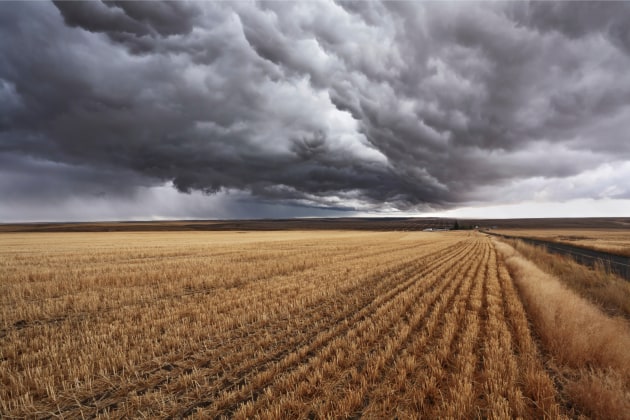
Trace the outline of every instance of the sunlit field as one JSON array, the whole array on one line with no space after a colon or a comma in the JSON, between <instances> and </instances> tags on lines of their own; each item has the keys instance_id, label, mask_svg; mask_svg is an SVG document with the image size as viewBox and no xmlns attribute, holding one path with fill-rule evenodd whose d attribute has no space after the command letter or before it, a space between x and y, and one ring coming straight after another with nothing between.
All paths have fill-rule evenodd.
<instances>
[{"instance_id":1,"label":"sunlit field","mask_svg":"<svg viewBox=\"0 0 630 420\"><path fill-rule=\"evenodd\" d=\"M477 232L368 232L338 231L244 232L0 233L0 417L152 417L319 418L516 417L535 418L585 415L622 418L627 415L630 367L630 330L626 321L606 314L509 246ZM584 334L584 323L594 326ZM560 311L566 301L575 303Z\"/></svg>"}]
</instances>

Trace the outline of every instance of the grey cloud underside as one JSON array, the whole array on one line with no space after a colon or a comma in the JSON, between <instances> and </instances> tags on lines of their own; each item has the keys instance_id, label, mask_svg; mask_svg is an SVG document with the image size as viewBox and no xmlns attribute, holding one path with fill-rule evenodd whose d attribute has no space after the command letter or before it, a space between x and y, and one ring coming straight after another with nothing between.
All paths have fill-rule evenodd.
<instances>
[{"instance_id":1,"label":"grey cloud underside","mask_svg":"<svg viewBox=\"0 0 630 420\"><path fill-rule=\"evenodd\" d=\"M54 163L63 195L91 190L124 195L136 188L171 181L181 191L243 190L263 202L296 203L300 205L411 209L446 208L475 200L477 190L493 201L492 188L529 178L567 178L607 162L628 160L627 122L630 117L630 40L628 3L580 4L355 2L331 3L168 3L110 1L0 4L0 154L20 168L36 168L35 161ZM75 188L77 175L87 180Z\"/></svg>"}]
</instances>

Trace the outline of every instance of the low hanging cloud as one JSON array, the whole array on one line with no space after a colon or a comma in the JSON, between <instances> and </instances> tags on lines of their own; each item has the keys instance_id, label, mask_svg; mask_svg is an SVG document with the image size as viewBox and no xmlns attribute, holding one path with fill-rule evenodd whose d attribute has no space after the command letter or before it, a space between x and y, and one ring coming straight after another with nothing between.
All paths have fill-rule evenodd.
<instances>
[{"instance_id":1,"label":"low hanging cloud","mask_svg":"<svg viewBox=\"0 0 630 420\"><path fill-rule=\"evenodd\" d=\"M251 218L261 214L255 210L276 203L287 208L315 209L371 211L418 211L448 209L482 201L492 203L534 199L542 183L565 199L599 197L605 190L626 198L630 193L618 176L606 176L601 165L623 166L630 156L626 125L630 118L630 5L626 3L551 3L270 2L94 2L0 3L0 160L4 179L0 186L4 196L23 202L53 195L59 200L93 196L135 199L140 205L148 189L171 185L181 192L239 198ZM601 175L586 188L561 188L591 173Z\"/></svg>"}]
</instances>

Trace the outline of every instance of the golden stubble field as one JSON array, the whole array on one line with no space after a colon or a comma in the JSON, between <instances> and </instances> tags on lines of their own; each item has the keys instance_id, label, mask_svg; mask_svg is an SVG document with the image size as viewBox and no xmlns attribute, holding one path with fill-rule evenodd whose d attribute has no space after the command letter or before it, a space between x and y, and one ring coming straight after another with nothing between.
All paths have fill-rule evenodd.
<instances>
[{"instance_id":1,"label":"golden stubble field","mask_svg":"<svg viewBox=\"0 0 630 420\"><path fill-rule=\"evenodd\" d=\"M557 327L546 322L537 299L562 302L536 295L528 285L545 288L545 275L537 274L538 283L523 283L529 269L512 248L473 231L441 233L317 231L302 232L7 233L0 236L0 416L5 417L133 417L336 418L499 417L555 417L606 413L579 399L591 382L627 397L626 359L566 361L570 373L565 380L559 367L548 362L559 358L544 330ZM620 346L625 345L626 323L601 315L621 333ZM614 409L625 410L623 397Z\"/></svg>"}]
</instances>

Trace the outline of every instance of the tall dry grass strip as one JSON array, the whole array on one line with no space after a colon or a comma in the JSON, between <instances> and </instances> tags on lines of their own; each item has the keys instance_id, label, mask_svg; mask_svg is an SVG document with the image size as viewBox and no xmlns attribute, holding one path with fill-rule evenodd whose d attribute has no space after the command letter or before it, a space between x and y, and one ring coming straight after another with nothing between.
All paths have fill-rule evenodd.
<instances>
[{"instance_id":1,"label":"tall dry grass strip","mask_svg":"<svg viewBox=\"0 0 630 420\"><path fill-rule=\"evenodd\" d=\"M596 304L609 314L614 315L623 315L630 320L630 282L623 279L611 273L602 265L590 268L578 263L570 257L547 252L543 247L531 245L519 240L503 240L518 251L522 256L531 261L535 261L537 266L544 271L553 275L570 288L586 299Z\"/></svg>"},{"instance_id":2,"label":"tall dry grass strip","mask_svg":"<svg viewBox=\"0 0 630 420\"><path fill-rule=\"evenodd\" d=\"M597 307L579 296L564 285L556 278L544 272L532 262L526 259L510 245L496 241L495 246L505 261L515 281L530 316L543 343L551 358L551 365L561 377L564 387L563 391L568 399L587 414L599 418L630 418L630 333L630 327L625 320L608 316Z\"/></svg>"}]
</instances>

